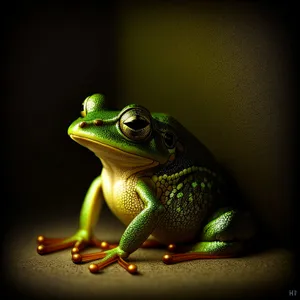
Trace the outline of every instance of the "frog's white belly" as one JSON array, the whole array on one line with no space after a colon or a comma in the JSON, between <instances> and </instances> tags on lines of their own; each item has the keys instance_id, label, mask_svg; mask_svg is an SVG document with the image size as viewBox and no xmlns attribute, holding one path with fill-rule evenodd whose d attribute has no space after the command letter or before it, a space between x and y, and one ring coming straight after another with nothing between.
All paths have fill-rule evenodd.
<instances>
[{"instance_id":1,"label":"frog's white belly","mask_svg":"<svg viewBox=\"0 0 300 300\"><path fill-rule=\"evenodd\" d=\"M136 193L135 188L137 179L134 175L129 178L125 179L126 177L108 175L106 172L102 172L103 184L103 194L106 202L111 211L115 214L117 218L121 220L127 226L143 209L143 203Z\"/></svg>"}]
</instances>

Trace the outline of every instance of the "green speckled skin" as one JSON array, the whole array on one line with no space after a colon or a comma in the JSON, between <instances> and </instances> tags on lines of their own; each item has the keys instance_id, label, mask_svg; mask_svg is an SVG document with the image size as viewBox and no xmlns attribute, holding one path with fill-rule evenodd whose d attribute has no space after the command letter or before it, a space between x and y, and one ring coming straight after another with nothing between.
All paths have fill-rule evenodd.
<instances>
[{"instance_id":1,"label":"green speckled skin","mask_svg":"<svg viewBox=\"0 0 300 300\"><path fill-rule=\"evenodd\" d=\"M199 167L193 166L179 169L179 172L171 175L164 174L159 176L155 175L151 178L155 181L157 190L160 195L159 199L166 209L165 217L161 221L153 235L160 238L158 239L168 243L174 243L190 241L195 238L199 230L199 224L203 224L203 222L209 213L220 204L222 199L217 176L215 173L204 167Z\"/></svg>"},{"instance_id":2,"label":"green speckled skin","mask_svg":"<svg viewBox=\"0 0 300 300\"><path fill-rule=\"evenodd\" d=\"M192 251L204 255L233 255L241 249L242 241L253 236L253 228L250 217L233 207L233 190L210 151L176 120L168 115L160 113L151 113L146 109L135 104L129 105L120 111L112 111L108 109L103 95L95 94L84 100L82 116L70 125L68 133L73 140L92 151L101 161L103 167L100 175L92 184L85 198L82 208L78 232L67 241L90 242L94 235L94 228L99 216L101 202L105 200L111 210L127 227L117 247L106 251L102 263L116 257L126 257L136 250L147 240L150 235L162 244L178 244L193 243Z\"/></svg>"}]
</instances>

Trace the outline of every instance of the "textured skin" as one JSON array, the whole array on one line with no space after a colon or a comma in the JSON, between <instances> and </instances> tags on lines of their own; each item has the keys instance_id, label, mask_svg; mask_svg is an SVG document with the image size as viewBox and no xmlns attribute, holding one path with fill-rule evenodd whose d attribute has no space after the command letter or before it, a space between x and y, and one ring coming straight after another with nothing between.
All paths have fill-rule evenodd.
<instances>
[{"instance_id":1,"label":"textured skin","mask_svg":"<svg viewBox=\"0 0 300 300\"><path fill-rule=\"evenodd\" d=\"M84 202L81 214L81 230L87 230L90 237L95 221L98 217L98 203L104 199L111 210L127 227L120 241L119 247L107 252L110 257L114 255L126 256L135 251L151 235L162 243L182 243L198 241L193 251L214 254L231 253L241 247L234 239L243 240L243 228L236 236L235 231L239 226L232 227L231 223L236 223L238 212L230 207L230 191L213 156L207 148L171 116L159 113L151 114L145 109L133 104L126 107L121 111L111 111L106 109L103 96L98 94L87 98L84 103L85 109L83 117L73 122L69 129L68 133L75 141L91 150L101 160L103 167L98 187L90 189ZM250 229L245 238L251 235Z\"/></svg>"},{"instance_id":2,"label":"textured skin","mask_svg":"<svg viewBox=\"0 0 300 300\"><path fill-rule=\"evenodd\" d=\"M177 173L170 175L165 174L159 176L155 175L151 178L155 183L157 196L165 207L166 211L157 229L153 234L158 240L164 243L174 243L190 241L195 237L208 214L216 204L217 199L220 195L220 191L218 188L218 182L216 178L216 174L205 168L192 166L181 170Z\"/></svg>"}]
</instances>

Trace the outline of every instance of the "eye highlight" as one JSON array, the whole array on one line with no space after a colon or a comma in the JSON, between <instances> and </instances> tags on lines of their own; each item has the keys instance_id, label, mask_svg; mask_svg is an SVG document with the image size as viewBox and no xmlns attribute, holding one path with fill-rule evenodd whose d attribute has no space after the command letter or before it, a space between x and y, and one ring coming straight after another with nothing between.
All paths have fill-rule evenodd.
<instances>
[{"instance_id":1,"label":"eye highlight","mask_svg":"<svg viewBox=\"0 0 300 300\"><path fill-rule=\"evenodd\" d=\"M128 138L135 141L141 141L147 139L150 135L152 131L151 122L151 117L148 111L145 109L141 107L135 107L124 112L124 113L121 117L119 123L120 128L123 134Z\"/></svg>"}]
</instances>

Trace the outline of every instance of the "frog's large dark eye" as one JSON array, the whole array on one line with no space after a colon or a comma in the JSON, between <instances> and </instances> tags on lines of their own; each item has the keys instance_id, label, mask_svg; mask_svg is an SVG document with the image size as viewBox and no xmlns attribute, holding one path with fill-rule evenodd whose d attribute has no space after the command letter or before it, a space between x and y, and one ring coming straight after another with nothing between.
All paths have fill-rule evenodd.
<instances>
[{"instance_id":1,"label":"frog's large dark eye","mask_svg":"<svg viewBox=\"0 0 300 300\"><path fill-rule=\"evenodd\" d=\"M123 112L125 113L121 116L119 125L122 132L126 137L130 139L135 141L139 141L144 140L150 136L152 130L151 125L151 117L148 111L145 109L141 107L136 107Z\"/></svg>"},{"instance_id":2,"label":"frog's large dark eye","mask_svg":"<svg viewBox=\"0 0 300 300\"><path fill-rule=\"evenodd\" d=\"M171 149L175 147L176 140L175 135L171 132L165 132L163 135L165 143L167 147L167 148Z\"/></svg>"}]
</instances>

